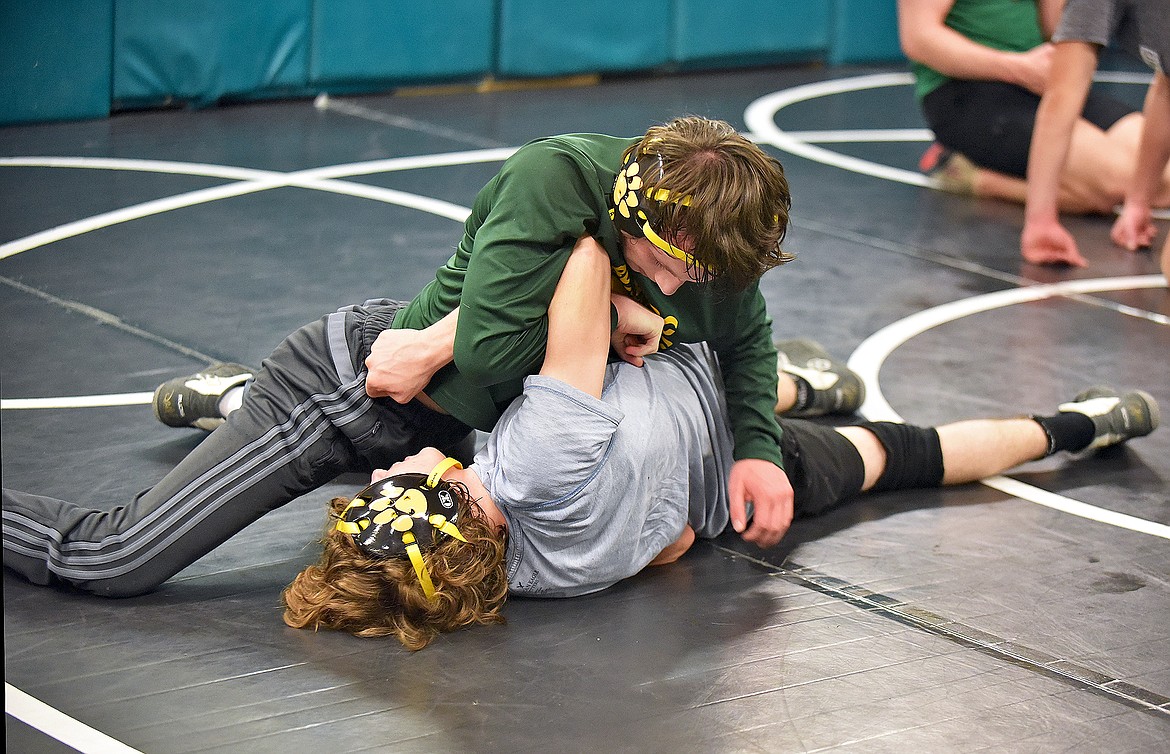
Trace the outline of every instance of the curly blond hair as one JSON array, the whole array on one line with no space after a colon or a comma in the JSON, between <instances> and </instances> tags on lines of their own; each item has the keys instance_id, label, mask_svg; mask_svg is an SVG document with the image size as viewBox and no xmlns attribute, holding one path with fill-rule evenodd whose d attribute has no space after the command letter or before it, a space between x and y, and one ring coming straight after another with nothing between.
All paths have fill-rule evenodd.
<instances>
[{"instance_id":1,"label":"curly blond hair","mask_svg":"<svg viewBox=\"0 0 1170 754\"><path fill-rule=\"evenodd\" d=\"M344 498L332 499L329 526L322 541L324 548L318 563L305 568L283 592L284 622L293 628L329 629L345 631L360 637L395 636L406 648L415 651L426 647L438 634L473 625L504 623L501 611L507 595L507 578L504 560L506 533L489 522L461 485L450 486L459 503L458 528L468 542L448 538L422 555L436 590L434 600L428 599L409 561L402 558L376 558L361 552L350 535L335 530L334 524L350 501Z\"/></svg>"}]
</instances>

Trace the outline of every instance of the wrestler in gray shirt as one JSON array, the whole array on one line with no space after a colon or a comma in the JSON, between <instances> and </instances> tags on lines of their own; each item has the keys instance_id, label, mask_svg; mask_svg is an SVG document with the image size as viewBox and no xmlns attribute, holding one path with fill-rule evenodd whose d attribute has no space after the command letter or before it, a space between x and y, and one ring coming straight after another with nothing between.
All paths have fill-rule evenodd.
<instances>
[{"instance_id":1,"label":"wrestler in gray shirt","mask_svg":"<svg viewBox=\"0 0 1170 754\"><path fill-rule=\"evenodd\" d=\"M713 354L705 345L682 345L647 358L643 369L613 363L608 366L601 400L561 381L541 375L527 377L523 394L511 404L472 466L508 523L507 570L511 594L566 598L599 590L638 572L681 535L688 522L698 537L717 537L730 518L725 484L733 458L722 384Z\"/></svg>"}]
</instances>

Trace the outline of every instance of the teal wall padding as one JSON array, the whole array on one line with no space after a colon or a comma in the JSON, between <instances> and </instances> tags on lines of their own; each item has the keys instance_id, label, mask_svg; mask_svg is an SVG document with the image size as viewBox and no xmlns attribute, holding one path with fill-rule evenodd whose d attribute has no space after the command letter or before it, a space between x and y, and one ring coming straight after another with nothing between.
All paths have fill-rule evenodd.
<instances>
[{"instance_id":1,"label":"teal wall padding","mask_svg":"<svg viewBox=\"0 0 1170 754\"><path fill-rule=\"evenodd\" d=\"M493 72L496 24L496 3L480 0L406 0L327 0L314 3L313 15L312 50L309 79L313 83L379 81L405 81L462 78L482 78Z\"/></svg>"},{"instance_id":2,"label":"teal wall padding","mask_svg":"<svg viewBox=\"0 0 1170 754\"><path fill-rule=\"evenodd\" d=\"M113 26L113 0L0 0L0 123L104 117L109 114L111 101L111 54Z\"/></svg>"},{"instance_id":3,"label":"teal wall padding","mask_svg":"<svg viewBox=\"0 0 1170 754\"><path fill-rule=\"evenodd\" d=\"M500 20L497 74L503 77L553 76L579 73L632 71L652 69L670 63L671 0L645 0L639 3L623 0L500 0Z\"/></svg>"},{"instance_id":4,"label":"teal wall padding","mask_svg":"<svg viewBox=\"0 0 1170 754\"><path fill-rule=\"evenodd\" d=\"M206 105L228 98L269 98L329 91L374 91L424 81L556 76L586 73L640 72L725 67L802 60L826 61L832 64L905 61L898 44L895 0L487 0L42 0L0 0L0 123L103 117L115 109L176 103Z\"/></svg>"},{"instance_id":5,"label":"teal wall padding","mask_svg":"<svg viewBox=\"0 0 1170 754\"><path fill-rule=\"evenodd\" d=\"M901 50L897 27L896 0L834 0L835 9L832 35L829 46L828 63L835 65L854 63L904 61L905 57Z\"/></svg>"},{"instance_id":6,"label":"teal wall padding","mask_svg":"<svg viewBox=\"0 0 1170 754\"><path fill-rule=\"evenodd\" d=\"M312 0L115 0L113 96L121 104L161 104L174 99L206 105L230 95L252 96L300 91L307 79Z\"/></svg>"},{"instance_id":7,"label":"teal wall padding","mask_svg":"<svg viewBox=\"0 0 1170 754\"><path fill-rule=\"evenodd\" d=\"M831 19L831 0L739 0L733 3L698 0L675 0L676 10L673 45L675 60L681 63L709 62L723 64L750 64L768 60L781 60L821 58L827 46Z\"/></svg>"}]
</instances>

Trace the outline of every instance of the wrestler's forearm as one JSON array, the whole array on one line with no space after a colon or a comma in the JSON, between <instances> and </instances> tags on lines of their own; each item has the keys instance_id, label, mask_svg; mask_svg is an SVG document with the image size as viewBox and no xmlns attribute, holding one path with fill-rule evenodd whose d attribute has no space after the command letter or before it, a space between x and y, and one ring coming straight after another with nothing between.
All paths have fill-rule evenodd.
<instances>
[{"instance_id":1,"label":"wrestler's forearm","mask_svg":"<svg viewBox=\"0 0 1170 754\"><path fill-rule=\"evenodd\" d=\"M1025 86L1031 81L1030 60L1026 55L997 49L976 42L945 25L945 20L955 0L898 0L898 21L901 46L907 57L950 77L959 79L1004 81Z\"/></svg>"},{"instance_id":2,"label":"wrestler's forearm","mask_svg":"<svg viewBox=\"0 0 1170 754\"><path fill-rule=\"evenodd\" d=\"M610 343L611 306L610 297L610 262L605 250L595 239L587 236L578 241L569 258L548 308L548 340L544 362L540 373L560 380L596 397L600 397Z\"/></svg>"},{"instance_id":3,"label":"wrestler's forearm","mask_svg":"<svg viewBox=\"0 0 1170 754\"><path fill-rule=\"evenodd\" d=\"M455 337L457 330L459 311L459 307L457 307L441 319L423 330L427 335L433 346L431 355L436 365L436 370L450 363L453 359L453 350Z\"/></svg>"},{"instance_id":4,"label":"wrestler's forearm","mask_svg":"<svg viewBox=\"0 0 1170 754\"><path fill-rule=\"evenodd\" d=\"M1163 73L1157 73L1148 90L1144 106L1145 122L1134 173L1125 199L1149 208L1156 199L1163 172L1170 158L1170 77Z\"/></svg>"},{"instance_id":5,"label":"wrestler's forearm","mask_svg":"<svg viewBox=\"0 0 1170 754\"><path fill-rule=\"evenodd\" d=\"M1027 168L1026 220L1055 220L1058 213L1058 201L1061 178L1067 159L1074 128L1087 96L1097 60L1094 48L1086 43L1067 42L1056 45L1055 60L1052 77L1037 112Z\"/></svg>"},{"instance_id":6,"label":"wrestler's forearm","mask_svg":"<svg viewBox=\"0 0 1170 754\"><path fill-rule=\"evenodd\" d=\"M378 335L365 362L367 370L365 391L372 397L390 397L402 404L417 397L424 398L422 392L435 374L453 360L453 347L458 318L458 307L442 319L423 330L401 329L388 329Z\"/></svg>"}]
</instances>

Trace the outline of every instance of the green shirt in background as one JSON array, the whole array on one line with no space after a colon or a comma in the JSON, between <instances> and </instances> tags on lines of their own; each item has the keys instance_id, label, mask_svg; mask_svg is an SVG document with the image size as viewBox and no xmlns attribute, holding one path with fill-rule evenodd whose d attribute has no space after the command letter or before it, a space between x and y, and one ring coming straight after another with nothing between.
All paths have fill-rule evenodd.
<instances>
[{"instance_id":1,"label":"green shirt in background","mask_svg":"<svg viewBox=\"0 0 1170 754\"><path fill-rule=\"evenodd\" d=\"M522 392L524 376L540 371L547 337L547 308L573 246L582 234L592 234L608 251L617 279L623 279L638 299L666 318L662 348L685 342L708 342L720 358L735 441L735 458L761 458L781 465L779 443L781 432L773 413L776 397L776 354L772 341L771 323L757 283L740 293L715 284L686 284L670 297L662 294L652 282L627 269L609 211L609 199L624 150L639 140L592 134L572 134L539 139L520 148L476 197L458 249L427 286L394 320L394 328L424 328L461 306L453 363L435 375L426 393L450 414L481 430L489 431L508 404Z\"/></svg>"},{"instance_id":2,"label":"green shirt in background","mask_svg":"<svg viewBox=\"0 0 1170 754\"><path fill-rule=\"evenodd\" d=\"M1045 40L1041 29L1035 0L956 0L945 21L946 25L974 42L999 50L1013 52L1024 52L1042 44ZM912 69L916 79L915 93L919 100L951 78L920 63L914 63Z\"/></svg>"}]
</instances>

